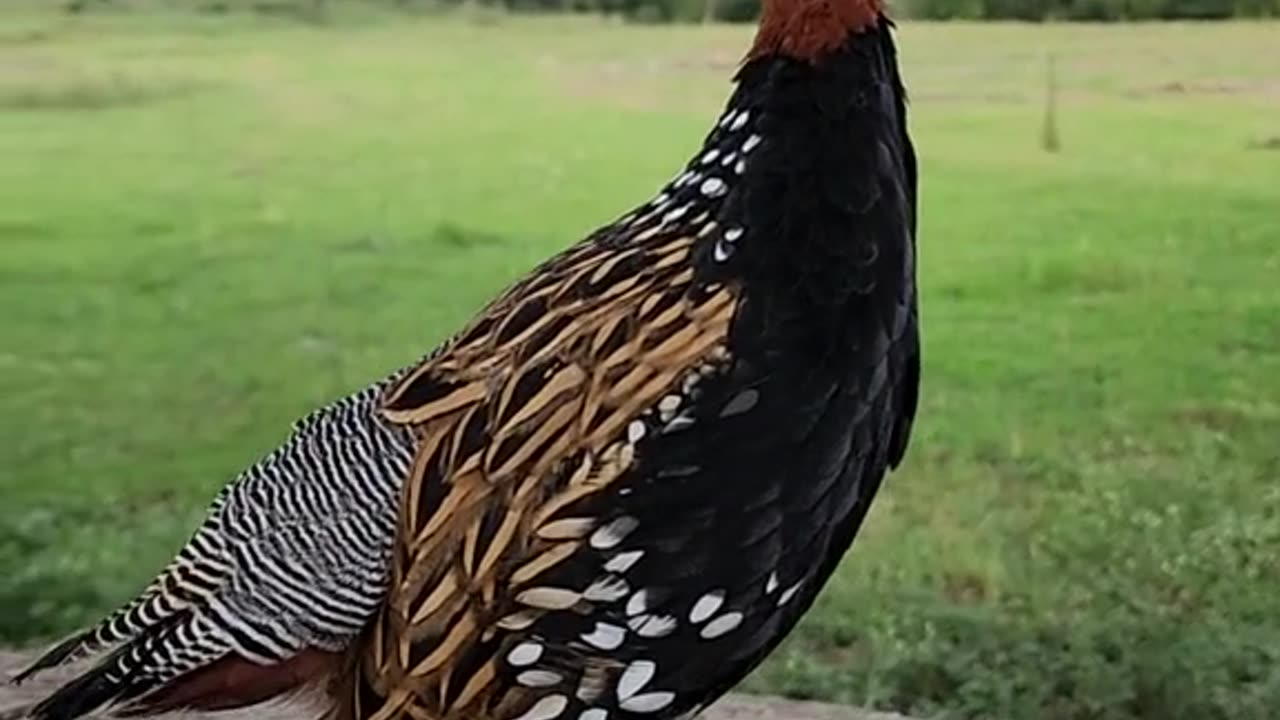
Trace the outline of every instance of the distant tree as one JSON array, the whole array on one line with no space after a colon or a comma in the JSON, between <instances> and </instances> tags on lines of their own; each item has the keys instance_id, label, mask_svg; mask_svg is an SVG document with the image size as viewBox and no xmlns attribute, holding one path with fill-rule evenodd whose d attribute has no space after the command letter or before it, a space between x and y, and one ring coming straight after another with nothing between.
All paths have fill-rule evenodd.
<instances>
[{"instance_id":1,"label":"distant tree","mask_svg":"<svg viewBox=\"0 0 1280 720\"><path fill-rule=\"evenodd\" d=\"M750 22L755 20L761 11L760 0L717 0L718 12L718 19L729 22Z\"/></svg>"}]
</instances>

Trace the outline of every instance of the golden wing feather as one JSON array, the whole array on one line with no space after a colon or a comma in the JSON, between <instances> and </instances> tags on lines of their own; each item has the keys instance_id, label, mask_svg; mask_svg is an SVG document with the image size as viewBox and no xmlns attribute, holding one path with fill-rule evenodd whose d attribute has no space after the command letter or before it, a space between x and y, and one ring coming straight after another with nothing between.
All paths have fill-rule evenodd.
<instances>
[{"instance_id":1,"label":"golden wing feather","mask_svg":"<svg viewBox=\"0 0 1280 720\"><path fill-rule=\"evenodd\" d=\"M627 425L679 385L692 369L722 360L737 296L733 287L695 283L691 257L695 240L715 226L702 217L702 233L671 234L650 230L620 241L588 240L547 263L484 310L457 338L387 391L384 416L415 431L420 447L404 491L389 597L359 661L376 698L354 697L352 711L357 717L469 718L512 717L536 699L527 688L499 684L497 658L510 650L500 633L527 627L548 611L583 607L592 600L579 589L538 586L538 577L573 556L597 526L595 518L557 516L575 502L607 490L634 462Z\"/></svg>"}]
</instances>

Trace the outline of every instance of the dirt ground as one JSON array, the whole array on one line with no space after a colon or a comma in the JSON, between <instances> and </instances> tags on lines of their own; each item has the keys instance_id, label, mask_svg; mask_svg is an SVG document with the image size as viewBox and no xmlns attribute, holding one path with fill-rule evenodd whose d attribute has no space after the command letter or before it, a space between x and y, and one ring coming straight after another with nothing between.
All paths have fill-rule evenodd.
<instances>
[{"instance_id":1,"label":"dirt ground","mask_svg":"<svg viewBox=\"0 0 1280 720\"><path fill-rule=\"evenodd\" d=\"M872 712L841 706L819 703L793 701L780 698L734 695L722 700L703 714L701 720L910 720L901 715ZM0 720L18 720L23 717L21 709L50 690L70 674L62 671L47 673L18 687L9 684L8 679L24 663L25 655L18 653L0 651ZM298 720L312 716L303 709L277 705L272 707L215 715L220 720ZM195 720L196 716L185 715L186 720Z\"/></svg>"}]
</instances>

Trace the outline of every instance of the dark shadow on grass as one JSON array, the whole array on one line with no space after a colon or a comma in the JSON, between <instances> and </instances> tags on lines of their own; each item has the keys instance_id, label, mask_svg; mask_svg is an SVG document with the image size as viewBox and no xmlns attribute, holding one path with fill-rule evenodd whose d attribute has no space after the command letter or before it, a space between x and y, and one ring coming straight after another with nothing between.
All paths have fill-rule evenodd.
<instances>
[{"instance_id":1,"label":"dark shadow on grass","mask_svg":"<svg viewBox=\"0 0 1280 720\"><path fill-rule=\"evenodd\" d=\"M0 31L0 47L17 47L41 44L49 41L54 37L54 33L45 29L26 29L14 31Z\"/></svg>"},{"instance_id":2,"label":"dark shadow on grass","mask_svg":"<svg viewBox=\"0 0 1280 720\"><path fill-rule=\"evenodd\" d=\"M113 77L75 80L70 82L0 88L0 111L29 112L54 111L79 112L104 110L143 105L187 96L208 88L206 84L188 81L146 82L118 76Z\"/></svg>"},{"instance_id":3,"label":"dark shadow on grass","mask_svg":"<svg viewBox=\"0 0 1280 720\"><path fill-rule=\"evenodd\" d=\"M1051 295L1064 295L1087 296L1106 294L1124 293L1147 284L1150 278L1144 276L1144 269L1120 263L1110 258L1076 258L1047 262L1026 269L1026 276L1029 286L1039 293Z\"/></svg>"},{"instance_id":4,"label":"dark shadow on grass","mask_svg":"<svg viewBox=\"0 0 1280 720\"><path fill-rule=\"evenodd\" d=\"M56 233L52 228L37 223L24 221L0 221L0 241L42 240L52 238Z\"/></svg>"},{"instance_id":5,"label":"dark shadow on grass","mask_svg":"<svg viewBox=\"0 0 1280 720\"><path fill-rule=\"evenodd\" d=\"M1280 151L1280 135L1275 135L1250 142L1248 148L1255 150L1271 150Z\"/></svg>"},{"instance_id":6,"label":"dark shadow on grass","mask_svg":"<svg viewBox=\"0 0 1280 720\"><path fill-rule=\"evenodd\" d=\"M224 15L247 11L262 17L315 24L326 24L329 19L328 0L256 0L252 2L244 2L240 0L208 0L196 6L198 12L210 15Z\"/></svg>"},{"instance_id":7,"label":"dark shadow on grass","mask_svg":"<svg viewBox=\"0 0 1280 720\"><path fill-rule=\"evenodd\" d=\"M433 240L442 245L458 248L472 248L496 246L505 244L506 240L502 236L486 231L461 226L450 223L442 223L435 228Z\"/></svg>"},{"instance_id":8,"label":"dark shadow on grass","mask_svg":"<svg viewBox=\"0 0 1280 720\"><path fill-rule=\"evenodd\" d=\"M404 246L423 247L437 247L442 246L452 249L471 249L502 246L508 243L507 238L491 232L445 222L438 225L424 237L415 237L411 238L390 236L364 235L337 242L331 246L334 250L344 253L359 254L377 254L395 250Z\"/></svg>"}]
</instances>

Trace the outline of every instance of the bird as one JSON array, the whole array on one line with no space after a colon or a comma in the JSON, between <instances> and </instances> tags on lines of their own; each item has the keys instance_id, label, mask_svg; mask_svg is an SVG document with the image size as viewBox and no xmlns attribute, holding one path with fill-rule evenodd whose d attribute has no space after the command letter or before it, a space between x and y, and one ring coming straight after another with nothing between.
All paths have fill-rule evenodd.
<instances>
[{"instance_id":1,"label":"bird","mask_svg":"<svg viewBox=\"0 0 1280 720\"><path fill-rule=\"evenodd\" d=\"M90 656L99 660L29 710L33 720L72 720L105 705L121 716L243 707L296 693L312 693L333 720L661 720L692 717L741 681L792 631L849 550L885 477L905 460L918 405L922 353L917 278L917 166L892 22L879 0L764 0L755 38L737 71L731 97L692 159L652 198L558 253L507 288L433 352L297 422L285 443L226 485L185 547L139 596L97 624L55 645L14 680Z\"/></svg>"}]
</instances>

